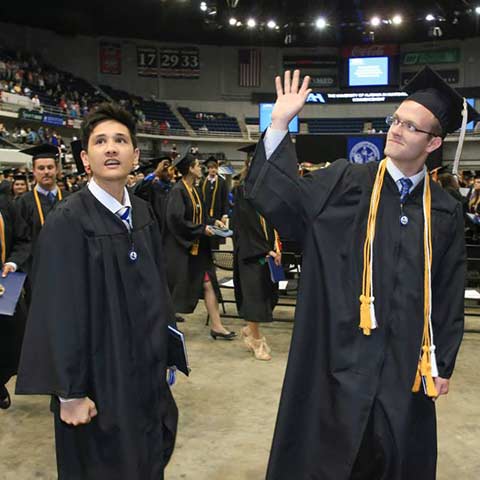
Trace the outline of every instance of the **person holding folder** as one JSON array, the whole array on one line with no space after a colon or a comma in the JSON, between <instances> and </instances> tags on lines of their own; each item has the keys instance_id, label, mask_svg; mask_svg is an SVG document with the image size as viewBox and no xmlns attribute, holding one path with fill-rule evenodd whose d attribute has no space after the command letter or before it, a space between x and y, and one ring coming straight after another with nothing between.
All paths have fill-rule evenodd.
<instances>
[{"instance_id":1,"label":"person holding folder","mask_svg":"<svg viewBox=\"0 0 480 480\"><path fill-rule=\"evenodd\" d=\"M1 257L0 298L0 409L8 409L11 404L11 398L6 386L9 380L17 371L24 331L26 318L26 306L22 293L17 291L19 298L13 315L3 310L4 299L11 293L7 290L11 288L9 278L15 271L24 269L30 254L31 245L27 225L19 215L8 197L0 195L0 253Z\"/></svg>"},{"instance_id":2,"label":"person holding folder","mask_svg":"<svg viewBox=\"0 0 480 480\"><path fill-rule=\"evenodd\" d=\"M245 188L244 181L248 168L246 167L240 174L240 183L234 188L234 206L232 220L234 252L234 290L237 307L240 316L244 318L247 324L241 332L245 345L254 355L256 359L266 361L271 360L271 350L265 338L260 331L260 324L272 322L273 318L272 312L278 300L278 284L272 281L269 261L273 261L276 266L281 267L281 250L280 241L277 233L273 228L245 197Z\"/></svg>"},{"instance_id":3,"label":"person holding folder","mask_svg":"<svg viewBox=\"0 0 480 480\"><path fill-rule=\"evenodd\" d=\"M301 110L310 91L308 75L301 83L299 70L276 78L277 100L272 112L272 123L259 143L246 180L246 196L266 219L286 238L295 238L303 244L303 262L292 341L267 474L267 480L313 479L358 480L435 480L437 451L435 398L447 394L463 332L465 264L464 228L462 206L430 178L425 165L428 155L440 147L445 136L479 117L478 113L432 70L426 67L406 85L409 95L389 117L384 161L357 165L341 159L333 161L330 166L299 178L295 149L288 134L288 124Z\"/></svg>"},{"instance_id":4,"label":"person holding folder","mask_svg":"<svg viewBox=\"0 0 480 480\"><path fill-rule=\"evenodd\" d=\"M126 110L114 104L101 104L84 119L82 126L82 159L92 176L87 187L67 198L50 213L40 234L34 268L34 291L23 345L16 390L18 394L51 394L54 418L58 475L59 480L159 480L164 478L164 470L173 451L177 424L177 409L166 380L168 325L175 326L175 318L165 276L163 247L155 215L147 203L126 191L126 178L140 157L135 134L135 120Z\"/></svg>"}]
</instances>

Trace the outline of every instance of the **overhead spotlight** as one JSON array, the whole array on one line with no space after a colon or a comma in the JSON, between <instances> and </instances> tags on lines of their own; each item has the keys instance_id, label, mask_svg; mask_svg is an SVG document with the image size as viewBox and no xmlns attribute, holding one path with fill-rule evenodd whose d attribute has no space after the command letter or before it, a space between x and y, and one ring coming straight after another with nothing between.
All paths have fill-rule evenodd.
<instances>
[{"instance_id":1,"label":"overhead spotlight","mask_svg":"<svg viewBox=\"0 0 480 480\"><path fill-rule=\"evenodd\" d=\"M269 20L267 24L267 27L270 29L275 29L277 25L275 21L273 20Z\"/></svg>"},{"instance_id":2,"label":"overhead spotlight","mask_svg":"<svg viewBox=\"0 0 480 480\"><path fill-rule=\"evenodd\" d=\"M232 16L229 20L230 27L231 26L235 26L237 24L237 20L233 17Z\"/></svg>"},{"instance_id":3,"label":"overhead spotlight","mask_svg":"<svg viewBox=\"0 0 480 480\"><path fill-rule=\"evenodd\" d=\"M247 21L247 24L248 28L254 28L256 26L256 22L255 19L251 18L250 17Z\"/></svg>"},{"instance_id":4,"label":"overhead spotlight","mask_svg":"<svg viewBox=\"0 0 480 480\"><path fill-rule=\"evenodd\" d=\"M370 23L372 27L376 27L380 25L381 21L381 19L377 16L371 18Z\"/></svg>"},{"instance_id":5,"label":"overhead spotlight","mask_svg":"<svg viewBox=\"0 0 480 480\"><path fill-rule=\"evenodd\" d=\"M200 4L200 10L204 12L207 11L208 7L207 8L207 3L203 1Z\"/></svg>"},{"instance_id":6,"label":"overhead spotlight","mask_svg":"<svg viewBox=\"0 0 480 480\"><path fill-rule=\"evenodd\" d=\"M477 6L475 9L475 13L479 15L480 15L480 6Z\"/></svg>"},{"instance_id":7,"label":"overhead spotlight","mask_svg":"<svg viewBox=\"0 0 480 480\"><path fill-rule=\"evenodd\" d=\"M237 21L236 26L237 27L241 27L242 26L242 22L241 21Z\"/></svg>"},{"instance_id":8,"label":"overhead spotlight","mask_svg":"<svg viewBox=\"0 0 480 480\"><path fill-rule=\"evenodd\" d=\"M435 20L435 19L434 15L430 14L429 14L425 17L426 21L427 21L431 22Z\"/></svg>"},{"instance_id":9,"label":"overhead spotlight","mask_svg":"<svg viewBox=\"0 0 480 480\"><path fill-rule=\"evenodd\" d=\"M395 15L392 19L392 21L394 25L400 25L402 22L403 21L402 16L399 15Z\"/></svg>"},{"instance_id":10,"label":"overhead spotlight","mask_svg":"<svg viewBox=\"0 0 480 480\"><path fill-rule=\"evenodd\" d=\"M322 29L326 28L327 24L326 19L322 17L320 17L316 20L315 25L317 29Z\"/></svg>"}]
</instances>

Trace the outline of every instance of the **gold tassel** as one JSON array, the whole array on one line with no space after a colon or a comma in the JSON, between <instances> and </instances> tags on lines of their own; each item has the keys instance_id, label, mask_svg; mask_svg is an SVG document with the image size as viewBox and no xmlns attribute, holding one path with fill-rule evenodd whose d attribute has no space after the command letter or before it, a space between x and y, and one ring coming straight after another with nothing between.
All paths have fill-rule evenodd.
<instances>
[{"instance_id":1,"label":"gold tassel","mask_svg":"<svg viewBox=\"0 0 480 480\"><path fill-rule=\"evenodd\" d=\"M421 382L420 365L420 361L419 363L417 369L414 383L412 388L412 392L416 393L420 391Z\"/></svg>"},{"instance_id":2,"label":"gold tassel","mask_svg":"<svg viewBox=\"0 0 480 480\"><path fill-rule=\"evenodd\" d=\"M363 334L369 336L371 333L371 312L370 307L371 301L371 297L366 297L365 295L361 295L360 298L361 305L360 308L360 323L359 328L363 329Z\"/></svg>"}]
</instances>

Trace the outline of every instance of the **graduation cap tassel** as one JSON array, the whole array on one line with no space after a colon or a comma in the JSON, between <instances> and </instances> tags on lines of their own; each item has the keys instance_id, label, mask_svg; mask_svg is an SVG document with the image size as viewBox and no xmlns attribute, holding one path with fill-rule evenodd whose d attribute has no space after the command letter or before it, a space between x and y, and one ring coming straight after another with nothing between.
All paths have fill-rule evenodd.
<instances>
[{"instance_id":1,"label":"graduation cap tassel","mask_svg":"<svg viewBox=\"0 0 480 480\"><path fill-rule=\"evenodd\" d=\"M461 116L462 114L462 122L460 130L459 138L452 170L452 175L457 175L458 173L459 164L466 132L466 128L468 119L468 106L467 102L465 98L463 98L463 106Z\"/></svg>"}]
</instances>

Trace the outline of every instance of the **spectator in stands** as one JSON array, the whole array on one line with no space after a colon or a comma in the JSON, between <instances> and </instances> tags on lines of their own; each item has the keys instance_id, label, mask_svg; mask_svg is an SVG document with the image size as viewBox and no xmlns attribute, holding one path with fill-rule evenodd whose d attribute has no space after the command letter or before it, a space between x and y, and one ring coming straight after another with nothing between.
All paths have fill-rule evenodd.
<instances>
[{"instance_id":1,"label":"spectator in stands","mask_svg":"<svg viewBox=\"0 0 480 480\"><path fill-rule=\"evenodd\" d=\"M477 175L474 180L472 193L469 199L468 207L468 211L471 213L475 214L476 213L480 213L479 209L480 205L480 175Z\"/></svg>"},{"instance_id":2,"label":"spectator in stands","mask_svg":"<svg viewBox=\"0 0 480 480\"><path fill-rule=\"evenodd\" d=\"M41 103L39 98L38 95L35 94L32 99L32 102L35 109L41 110Z\"/></svg>"},{"instance_id":3,"label":"spectator in stands","mask_svg":"<svg viewBox=\"0 0 480 480\"><path fill-rule=\"evenodd\" d=\"M462 204L464 215L467 211L468 207L468 203L466 198L460 193L460 189L459 184L456 177L450 173L441 173L438 178L438 181L444 190L448 192L453 198Z\"/></svg>"},{"instance_id":4,"label":"spectator in stands","mask_svg":"<svg viewBox=\"0 0 480 480\"><path fill-rule=\"evenodd\" d=\"M3 123L0 123L0 138L6 139L7 138L11 135L10 134Z\"/></svg>"}]
</instances>

